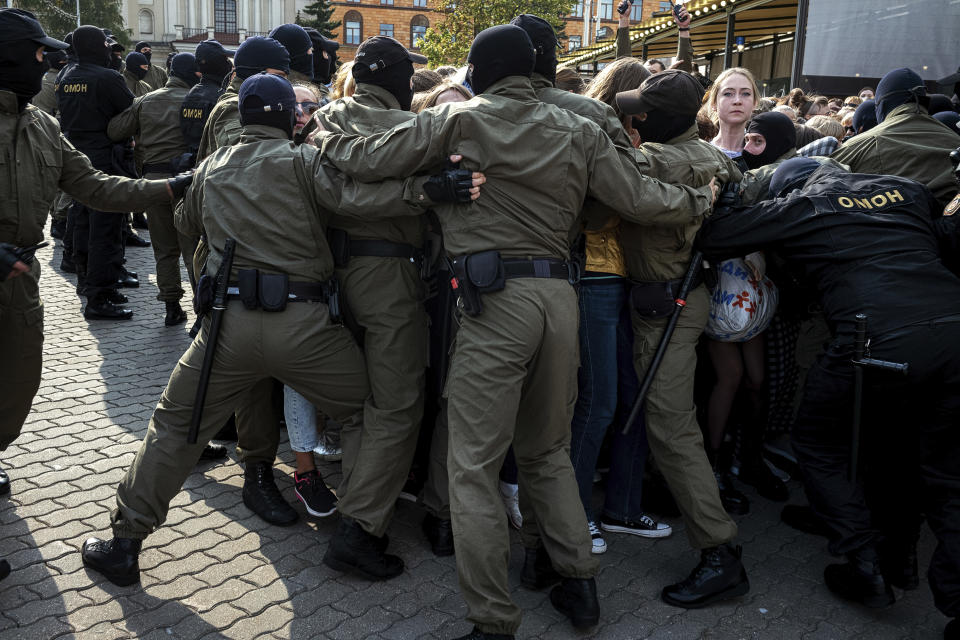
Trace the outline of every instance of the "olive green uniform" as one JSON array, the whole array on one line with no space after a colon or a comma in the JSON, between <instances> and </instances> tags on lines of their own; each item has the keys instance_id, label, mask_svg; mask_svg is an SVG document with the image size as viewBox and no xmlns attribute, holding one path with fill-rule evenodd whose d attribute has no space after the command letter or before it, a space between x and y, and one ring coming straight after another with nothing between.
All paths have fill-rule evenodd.
<instances>
[{"instance_id":1,"label":"olive green uniform","mask_svg":"<svg viewBox=\"0 0 960 640\"><path fill-rule=\"evenodd\" d=\"M485 632L514 633L522 613L511 600L507 580L509 552L508 529L497 486L498 473L511 442L530 502L539 517L544 543L558 572L568 577L592 577L597 568L568 452L569 426L576 395L577 339L577 299L573 287L563 280L520 278L507 280L504 290L483 296L483 314L462 317L446 387L449 427L448 469L451 491L451 512L460 585L469 610L467 618ZM513 76L502 79L471 101L429 108L407 124L370 138L321 134L318 138L326 156L338 167L357 177L410 175L440 163L451 153L464 154L463 168L483 171L487 178L481 197L471 204L439 208L445 248L452 257L495 249L510 258L569 259L569 231L577 219L583 199L589 194L630 218L685 221L710 209L707 192L664 185L640 176L633 161L614 147L596 124L539 101L528 78Z\"/></svg>"},{"instance_id":2,"label":"olive green uniform","mask_svg":"<svg viewBox=\"0 0 960 640\"><path fill-rule=\"evenodd\" d=\"M19 113L16 95L0 90L0 241L23 247L43 241L43 230L50 206L60 189L87 205L106 211L124 211L143 203L159 202L169 198L166 184L161 181L132 180L108 175L94 170L88 159L63 137L56 120L31 104ZM29 272L0 283L0 354L5 365L0 372L0 452L18 436L40 382L43 335L43 307L38 288L40 273L39 260L34 260Z\"/></svg>"},{"instance_id":3,"label":"olive green uniform","mask_svg":"<svg viewBox=\"0 0 960 640\"><path fill-rule=\"evenodd\" d=\"M717 546L733 539L738 529L721 504L716 480L706 454L693 400L697 343L709 316L709 292L702 283L691 291L645 401L646 429L651 451L682 514L691 544L698 549ZM628 221L621 222L620 239L630 280L647 283L675 281L683 278L691 258L693 240L701 224L699 219L682 226L639 225ZM740 171L721 151L699 139L695 124L683 134L665 144L645 143L639 149L646 155L656 158L666 171L651 170L650 174L663 180L695 186L707 185L713 177L722 183L740 181ZM631 308L634 335L634 361L638 376L641 380L652 362L668 318L643 316Z\"/></svg>"},{"instance_id":4,"label":"olive green uniform","mask_svg":"<svg viewBox=\"0 0 960 640\"><path fill-rule=\"evenodd\" d=\"M272 400L274 384L270 378L260 381L241 399L236 408L236 426L238 435L237 452L242 463L249 464L266 462L272 465L276 457L281 435L279 429L262 429L261 424L277 425L281 416L276 409ZM218 99L205 124L197 156L198 163L218 149L239 143L242 130L239 117L238 94L242 79L235 77ZM195 273L201 273L207 254L206 242L196 234L197 246L193 261ZM254 182L250 186L262 183Z\"/></svg>"},{"instance_id":5,"label":"olive green uniform","mask_svg":"<svg viewBox=\"0 0 960 640\"><path fill-rule=\"evenodd\" d=\"M149 67L143 81L149 88L149 90L156 90L165 86L168 80L168 75L165 69L149 63Z\"/></svg>"},{"instance_id":6,"label":"olive green uniform","mask_svg":"<svg viewBox=\"0 0 960 640\"><path fill-rule=\"evenodd\" d=\"M926 109L914 103L908 103L893 109L879 125L848 140L831 155L832 159L849 166L850 171L857 173L892 175L915 180L927 186L941 204L945 206L956 194L956 185L949 155L960 143L960 134L928 115Z\"/></svg>"},{"instance_id":7,"label":"olive green uniform","mask_svg":"<svg viewBox=\"0 0 960 640\"><path fill-rule=\"evenodd\" d=\"M116 141L124 140L134 135L136 139L136 162L146 178L169 178L175 173L170 163L188 151L181 133L179 121L180 106L190 87L181 78L171 77L164 87L136 99L129 108L111 119L107 131L109 137ZM146 208L147 221L157 268L158 301L179 301L185 293L181 282L180 261L181 255L192 283L194 281L192 260L195 247L192 239L178 232L173 222L173 203L167 202Z\"/></svg>"},{"instance_id":8,"label":"olive green uniform","mask_svg":"<svg viewBox=\"0 0 960 640\"><path fill-rule=\"evenodd\" d=\"M423 412L425 375L427 355L427 319L423 304L424 293L418 263L409 258L394 257L355 256L337 270L348 309L363 332L363 344L371 393L364 406L362 425L354 421L344 425L341 435L343 451L343 482L338 490L340 512L358 522L365 531L377 537L385 533L413 459ZM326 105L315 117L326 130L363 135L379 133L413 118L414 114L403 110L394 96L381 87L361 82L353 96ZM329 226L346 232L352 241L387 241L422 250L425 218L395 218L388 220L360 220L334 215Z\"/></svg>"},{"instance_id":9,"label":"olive green uniform","mask_svg":"<svg viewBox=\"0 0 960 640\"><path fill-rule=\"evenodd\" d=\"M54 69L50 69L44 73L42 80L42 84L41 91L29 102L49 115L55 116L58 111L58 105L55 90L58 71Z\"/></svg>"},{"instance_id":10,"label":"olive green uniform","mask_svg":"<svg viewBox=\"0 0 960 640\"><path fill-rule=\"evenodd\" d=\"M154 88L143 80L141 80L133 73L128 69L124 69L121 74L128 89L133 94L136 99L154 90Z\"/></svg>"},{"instance_id":11,"label":"olive green uniform","mask_svg":"<svg viewBox=\"0 0 960 640\"><path fill-rule=\"evenodd\" d=\"M164 521L171 500L181 488L205 445L257 381L275 378L292 387L327 414L342 421L358 411L369 392L363 357L348 329L331 323L325 302L289 302L283 312L248 311L240 301L232 298L227 305L215 354L197 444L189 445L187 438L209 330L210 318L175 368L154 413L141 448L117 490L117 508L111 516L115 537L144 538ZM231 275L244 268L288 275L291 282L324 282L333 274L333 262L326 240L326 223L332 210L365 215L390 209L396 215L415 215L423 211L414 205L402 210L395 205L404 197L403 184L397 181L359 186L321 162L317 149L308 146L294 147L280 130L263 126L244 127L239 145L218 150L199 167L175 223L186 234L206 233L211 248L206 272L213 274L219 267L227 237L237 242ZM250 200L249 185L261 185L255 200ZM260 424L260 430L277 431L274 424Z\"/></svg>"}]
</instances>

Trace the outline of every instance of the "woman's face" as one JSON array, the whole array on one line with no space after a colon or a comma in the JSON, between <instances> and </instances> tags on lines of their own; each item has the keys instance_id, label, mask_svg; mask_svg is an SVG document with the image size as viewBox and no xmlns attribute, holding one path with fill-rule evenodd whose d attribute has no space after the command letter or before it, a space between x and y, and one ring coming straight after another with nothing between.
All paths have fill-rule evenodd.
<instances>
[{"instance_id":1,"label":"woman's face","mask_svg":"<svg viewBox=\"0 0 960 640\"><path fill-rule=\"evenodd\" d=\"M757 133L747 133L745 136L744 151L754 155L758 155L762 154L766 146L766 141L764 135Z\"/></svg>"},{"instance_id":2,"label":"woman's face","mask_svg":"<svg viewBox=\"0 0 960 640\"><path fill-rule=\"evenodd\" d=\"M732 125L741 125L751 118L755 106L755 97L751 83L746 77L738 73L734 73L726 79L719 89L714 108L721 123Z\"/></svg>"},{"instance_id":3,"label":"woman's face","mask_svg":"<svg viewBox=\"0 0 960 640\"><path fill-rule=\"evenodd\" d=\"M865 89L860 92L858 97L862 100L874 99L874 94L873 90L869 89Z\"/></svg>"},{"instance_id":4,"label":"woman's face","mask_svg":"<svg viewBox=\"0 0 960 640\"><path fill-rule=\"evenodd\" d=\"M453 89L448 89L440 94L437 98L435 104L438 105L448 103L465 102L466 98L459 92Z\"/></svg>"},{"instance_id":5,"label":"woman's face","mask_svg":"<svg viewBox=\"0 0 960 640\"><path fill-rule=\"evenodd\" d=\"M295 85L294 89L297 102L297 112L296 110L297 120L294 129L295 134L299 133L308 122L318 108L317 97L309 89Z\"/></svg>"}]
</instances>

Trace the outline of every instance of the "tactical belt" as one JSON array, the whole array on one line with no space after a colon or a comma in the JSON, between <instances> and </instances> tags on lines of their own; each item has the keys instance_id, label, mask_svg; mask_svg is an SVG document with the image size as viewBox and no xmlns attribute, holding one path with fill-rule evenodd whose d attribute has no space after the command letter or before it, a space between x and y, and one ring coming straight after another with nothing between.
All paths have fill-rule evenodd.
<instances>
[{"instance_id":1,"label":"tactical belt","mask_svg":"<svg viewBox=\"0 0 960 640\"><path fill-rule=\"evenodd\" d=\"M163 163L156 163L144 164L142 168L142 172L144 175L148 173L162 173L172 175L175 173L171 161Z\"/></svg>"},{"instance_id":2,"label":"tactical belt","mask_svg":"<svg viewBox=\"0 0 960 640\"><path fill-rule=\"evenodd\" d=\"M650 282L648 281L631 281L631 284L643 287L659 286L668 291L673 298L676 298L680 290L683 280L681 279ZM703 271L699 270L692 280L691 291L695 289L699 286L704 283Z\"/></svg>"},{"instance_id":3,"label":"tactical belt","mask_svg":"<svg viewBox=\"0 0 960 640\"><path fill-rule=\"evenodd\" d=\"M366 256L373 257L390 257L405 258L413 261L422 257L422 251L410 244L394 242L382 240L355 240L351 239L349 242L349 250L352 257Z\"/></svg>"},{"instance_id":4,"label":"tactical belt","mask_svg":"<svg viewBox=\"0 0 960 640\"><path fill-rule=\"evenodd\" d=\"M565 279L575 285L580 279L580 272L578 263L554 259L539 258L535 259L521 259L503 258L504 275L505 279L520 278L542 278Z\"/></svg>"},{"instance_id":5,"label":"tactical belt","mask_svg":"<svg viewBox=\"0 0 960 640\"><path fill-rule=\"evenodd\" d=\"M287 302L328 302L329 298L336 293L336 288L328 282L321 283L317 282L289 281L288 290ZM239 286L239 282L230 282L227 291L229 298L240 298Z\"/></svg>"}]
</instances>

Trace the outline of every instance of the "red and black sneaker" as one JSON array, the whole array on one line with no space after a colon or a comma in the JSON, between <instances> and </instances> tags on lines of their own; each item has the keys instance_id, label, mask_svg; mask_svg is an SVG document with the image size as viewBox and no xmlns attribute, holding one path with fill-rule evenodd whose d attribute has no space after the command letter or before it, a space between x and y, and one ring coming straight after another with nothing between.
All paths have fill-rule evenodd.
<instances>
[{"instance_id":1,"label":"red and black sneaker","mask_svg":"<svg viewBox=\"0 0 960 640\"><path fill-rule=\"evenodd\" d=\"M295 486L295 492L297 496L303 503L308 513L317 517L327 517L336 511L337 498L325 484L321 475L315 469L302 474L294 473Z\"/></svg>"}]
</instances>

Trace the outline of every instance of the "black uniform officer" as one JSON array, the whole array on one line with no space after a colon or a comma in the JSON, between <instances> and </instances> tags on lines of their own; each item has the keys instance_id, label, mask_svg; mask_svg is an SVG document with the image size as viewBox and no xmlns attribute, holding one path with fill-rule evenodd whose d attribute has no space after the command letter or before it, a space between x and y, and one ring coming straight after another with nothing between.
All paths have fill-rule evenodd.
<instances>
[{"instance_id":1,"label":"black uniform officer","mask_svg":"<svg viewBox=\"0 0 960 640\"><path fill-rule=\"evenodd\" d=\"M217 40L211 39L200 43L195 53L197 66L202 75L199 83L192 87L184 99L180 115L180 128L189 153L195 156L199 148L204 126L210 113L222 92L225 78L232 72L233 66L230 59L236 52L225 49Z\"/></svg>"},{"instance_id":2,"label":"black uniform officer","mask_svg":"<svg viewBox=\"0 0 960 640\"><path fill-rule=\"evenodd\" d=\"M79 62L66 70L57 87L57 95L63 131L68 140L89 157L94 167L106 173L117 174L112 144L105 131L109 120L129 107L134 98L119 73L109 68L112 55L109 41L100 28L87 25L78 28L73 35L72 43ZM135 274L128 274L122 267L123 251L122 241L123 216L93 210L76 202L71 211L74 240L74 259L78 276L78 293L88 298L84 313L86 318L130 318L133 312L120 306L124 298L115 289L121 278L127 286L137 286Z\"/></svg>"},{"instance_id":3,"label":"black uniform officer","mask_svg":"<svg viewBox=\"0 0 960 640\"><path fill-rule=\"evenodd\" d=\"M929 579L937 607L947 616L960 617L960 444L956 427L960 404L960 279L943 265L941 256L957 253L960 242L960 219L940 215L941 207L925 185L899 177L849 173L804 157L785 161L773 176L768 200L751 207L718 211L703 224L697 244L708 256L725 258L764 248L777 252L817 289L834 339L808 376L792 437L811 507L831 528L830 552L849 556L850 563L827 566L825 583L839 595L877 608L895 600L890 585L916 587L915 545L923 512L939 542L931 561ZM852 361L855 315L867 314L870 358L909 363L907 376L866 370L863 449L864 453L864 484L849 481L854 372Z\"/></svg>"}]
</instances>

